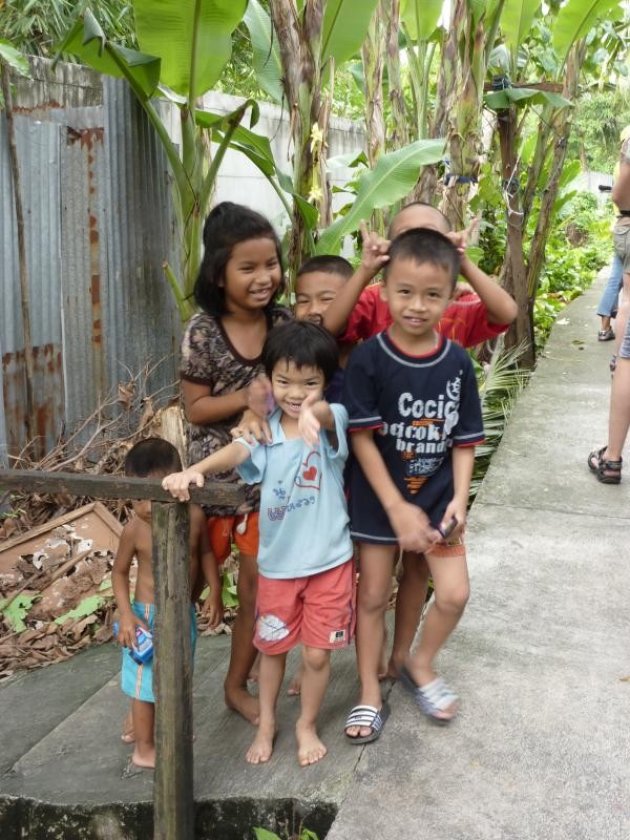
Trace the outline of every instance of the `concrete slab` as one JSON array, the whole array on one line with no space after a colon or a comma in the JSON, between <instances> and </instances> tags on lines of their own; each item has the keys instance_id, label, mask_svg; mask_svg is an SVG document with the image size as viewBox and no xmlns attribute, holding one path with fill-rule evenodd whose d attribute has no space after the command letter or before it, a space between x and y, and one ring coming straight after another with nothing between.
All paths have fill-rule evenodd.
<instances>
[{"instance_id":1,"label":"concrete slab","mask_svg":"<svg viewBox=\"0 0 630 840\"><path fill-rule=\"evenodd\" d=\"M62 838L146 838L152 834L152 772L129 773L130 748L118 737L129 703L119 690L119 651L113 643L73 658L70 668L57 667L25 674L0 687L0 742L11 747L2 753L4 772L0 779L0 836L5 840L9 827L18 826L16 837L47 838L53 829ZM195 797L198 808L198 836L229 840L234 837L251 836L251 828L257 825L276 830L305 823L324 837L352 780L360 752L341 737L343 723L358 687L353 649L333 653L333 678L323 712L321 734L330 749L324 763L303 769L297 765L294 732L300 700L282 693L279 704L280 726L273 759L265 766L249 767L243 757L254 736L254 729L224 707L223 684L229 653L229 636L199 639L194 677ZM297 650L289 659L286 685L297 664ZM10 708L21 704L26 699L19 715L19 729ZM125 826L125 834L112 834L113 826ZM35 714L35 725L28 737L30 714Z\"/></svg>"}]
</instances>

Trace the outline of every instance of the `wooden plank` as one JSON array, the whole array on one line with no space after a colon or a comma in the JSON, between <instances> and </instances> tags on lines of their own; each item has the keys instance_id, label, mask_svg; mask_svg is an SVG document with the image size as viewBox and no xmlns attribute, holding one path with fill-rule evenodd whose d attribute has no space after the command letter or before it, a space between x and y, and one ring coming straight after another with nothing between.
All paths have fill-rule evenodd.
<instances>
[{"instance_id":1,"label":"wooden plank","mask_svg":"<svg viewBox=\"0 0 630 840\"><path fill-rule=\"evenodd\" d=\"M190 633L189 527L188 505L183 504L161 504L152 502L153 565L154 569L156 612L155 633L155 654L153 674L156 703L156 765L154 789L154 840L194 840L194 806L192 728L192 655Z\"/></svg>"},{"instance_id":2,"label":"wooden plank","mask_svg":"<svg viewBox=\"0 0 630 840\"><path fill-rule=\"evenodd\" d=\"M84 506L73 510L63 515L31 529L27 532L23 532L3 542L2 547L3 552L39 535L49 532L52 528L64 525L94 510L96 502L91 502Z\"/></svg>"},{"instance_id":3,"label":"wooden plank","mask_svg":"<svg viewBox=\"0 0 630 840\"><path fill-rule=\"evenodd\" d=\"M146 499L164 502L174 502L172 495L161 488L161 482L155 479L120 476L22 470L0 470L0 489L18 490L29 493L54 494L66 494L91 497L99 499ZM236 507L243 501L242 491L238 486L208 480L203 488L191 487L191 500L199 504L232 505Z\"/></svg>"}]
</instances>

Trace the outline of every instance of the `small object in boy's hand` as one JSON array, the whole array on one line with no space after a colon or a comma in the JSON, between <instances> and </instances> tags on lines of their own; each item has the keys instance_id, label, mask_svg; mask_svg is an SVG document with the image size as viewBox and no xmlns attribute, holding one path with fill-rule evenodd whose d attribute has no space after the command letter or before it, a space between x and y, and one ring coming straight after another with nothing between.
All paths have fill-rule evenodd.
<instances>
[{"instance_id":1,"label":"small object in boy's hand","mask_svg":"<svg viewBox=\"0 0 630 840\"><path fill-rule=\"evenodd\" d=\"M443 524L438 525L437 529L441 535L443 539L447 539L453 531L457 525L458 521L456 517L452 517L449 523L445 526L441 525Z\"/></svg>"},{"instance_id":2,"label":"small object in boy's hand","mask_svg":"<svg viewBox=\"0 0 630 840\"><path fill-rule=\"evenodd\" d=\"M130 654L136 663L141 664L147 664L153 658L153 643L152 634L148 631L137 625L136 630L136 636L137 644L130 649ZM119 632L119 623L115 621L112 628L114 637L117 637Z\"/></svg>"}]
</instances>

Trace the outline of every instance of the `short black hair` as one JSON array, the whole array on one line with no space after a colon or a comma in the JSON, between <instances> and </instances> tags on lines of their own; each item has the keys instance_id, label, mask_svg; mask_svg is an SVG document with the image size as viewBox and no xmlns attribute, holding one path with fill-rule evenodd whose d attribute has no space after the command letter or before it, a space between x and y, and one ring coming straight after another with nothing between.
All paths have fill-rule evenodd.
<instances>
[{"instance_id":1,"label":"short black hair","mask_svg":"<svg viewBox=\"0 0 630 840\"><path fill-rule=\"evenodd\" d=\"M170 442L158 437L151 437L142 440L135 444L127 453L124 463L124 472L126 476L145 477L150 475L163 476L182 469L182 464L178 451Z\"/></svg>"},{"instance_id":2,"label":"short black hair","mask_svg":"<svg viewBox=\"0 0 630 840\"><path fill-rule=\"evenodd\" d=\"M277 298L284 290L284 275L281 244L271 223L261 214L244 205L226 201L216 205L209 213L204 224L203 235L204 253L193 291L194 300L200 308L208 314L219 317L226 313L225 296L225 270L235 245L250 239L270 239L275 245L278 260L283 278L273 297L263 310L269 316Z\"/></svg>"},{"instance_id":3,"label":"short black hair","mask_svg":"<svg viewBox=\"0 0 630 840\"><path fill-rule=\"evenodd\" d=\"M392 266L397 260L409 259L418 265L431 264L445 270L451 278L452 288L454 288L460 271L460 258L457 249L447 237L437 231L421 228L414 228L406 231L392 241L389 251L389 261L384 265L383 274L385 281Z\"/></svg>"},{"instance_id":4,"label":"short black hair","mask_svg":"<svg viewBox=\"0 0 630 840\"><path fill-rule=\"evenodd\" d=\"M268 334L262 352L262 362L269 379L276 365L281 361L293 362L297 368L309 366L322 370L326 385L339 367L339 352L336 340L325 328L308 321L291 321L273 328Z\"/></svg>"},{"instance_id":5,"label":"short black hair","mask_svg":"<svg viewBox=\"0 0 630 840\"><path fill-rule=\"evenodd\" d=\"M348 280L354 272L353 268L349 261L340 256L332 255L317 255L306 260L297 271L296 279L305 274L316 272L339 275Z\"/></svg>"},{"instance_id":6,"label":"short black hair","mask_svg":"<svg viewBox=\"0 0 630 840\"><path fill-rule=\"evenodd\" d=\"M429 203L423 201L415 200L408 203L399 210L392 219L389 226L388 233L391 239L391 234L394 223L398 216L407 209L416 206L425 207L431 209L440 216L441 216L445 224L446 229L449 233L452 229L452 226L447 216L440 210Z\"/></svg>"}]
</instances>

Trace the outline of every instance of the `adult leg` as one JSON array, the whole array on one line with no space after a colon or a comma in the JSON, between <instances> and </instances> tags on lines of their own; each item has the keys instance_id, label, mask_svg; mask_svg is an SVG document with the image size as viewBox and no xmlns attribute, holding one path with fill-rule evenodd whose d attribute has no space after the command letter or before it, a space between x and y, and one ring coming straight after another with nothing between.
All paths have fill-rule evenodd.
<instances>
[{"instance_id":1,"label":"adult leg","mask_svg":"<svg viewBox=\"0 0 630 840\"><path fill-rule=\"evenodd\" d=\"M286 653L275 655L262 654L260 663L259 678L259 720L257 734L246 754L247 763L257 764L267 762L271 757L273 750L273 743L276 732L276 708L277 700L284 674L286 659Z\"/></svg>"},{"instance_id":2,"label":"adult leg","mask_svg":"<svg viewBox=\"0 0 630 840\"><path fill-rule=\"evenodd\" d=\"M304 645L303 650L303 671L301 685L301 713L296 723L296 735L298 746L298 760L301 767L316 763L325 756L327 749L318 736L317 729L317 719L330 677L330 651Z\"/></svg>"},{"instance_id":3,"label":"adult leg","mask_svg":"<svg viewBox=\"0 0 630 840\"><path fill-rule=\"evenodd\" d=\"M361 543L359 550L359 567L360 571L357 594L357 612L356 645L358 668L361 685L360 704L381 708L382 704L380 685L378 677L380 657L384 638L384 616L391 588L391 582L394 564L398 549L396 545L382 545ZM353 727L347 728L346 733L349 737L366 736L370 735L370 727Z\"/></svg>"},{"instance_id":4,"label":"adult leg","mask_svg":"<svg viewBox=\"0 0 630 840\"><path fill-rule=\"evenodd\" d=\"M601 450L596 450L589 455L588 462L591 469L604 483L618 483L621 476L621 469L622 453L630 427L630 319L626 324L625 332L620 349L620 356L614 376L612 380L609 416L608 439L606 447Z\"/></svg>"},{"instance_id":5,"label":"adult leg","mask_svg":"<svg viewBox=\"0 0 630 840\"><path fill-rule=\"evenodd\" d=\"M624 338L630 312L630 273L624 273L623 278L623 286L622 293L616 320L616 333L615 350L617 357L620 353L621 344Z\"/></svg>"},{"instance_id":6,"label":"adult leg","mask_svg":"<svg viewBox=\"0 0 630 840\"><path fill-rule=\"evenodd\" d=\"M615 317L617 313L619 295L623 282L623 264L618 254L614 253L611 265L609 278L599 303L597 312L601 319L601 328L597 338L603 341L614 337L611 326L611 318Z\"/></svg>"},{"instance_id":7,"label":"adult leg","mask_svg":"<svg viewBox=\"0 0 630 840\"><path fill-rule=\"evenodd\" d=\"M429 569L424 555L411 552L404 552L402 559L403 570L399 583L396 601L394 639L392 651L387 671L388 677L397 678L401 669L409 655L414 638L417 631L423 607L426 601L429 577Z\"/></svg>"},{"instance_id":8,"label":"adult leg","mask_svg":"<svg viewBox=\"0 0 630 840\"><path fill-rule=\"evenodd\" d=\"M630 426L630 320L625 331L627 335L620 351L623 355L627 343L628 356L621 355L617 362L617 365L611 388L611 396L609 414L609 421L608 444L602 458L609 461L621 461L623 450Z\"/></svg>"},{"instance_id":9,"label":"adult leg","mask_svg":"<svg viewBox=\"0 0 630 840\"><path fill-rule=\"evenodd\" d=\"M155 768L155 745L154 738L155 708L153 703L140 700L132 699L132 712L133 728L135 739L132 761L137 767L150 768Z\"/></svg>"},{"instance_id":10,"label":"adult leg","mask_svg":"<svg viewBox=\"0 0 630 840\"><path fill-rule=\"evenodd\" d=\"M436 656L455 628L463 612L469 597L469 581L465 554L463 551L450 554L427 554L427 562L434 581L434 599L425 619L419 644L408 660L407 669L413 680L418 686L423 687L429 684L435 679L434 662ZM448 721L455 714L457 707L455 703L437 715Z\"/></svg>"},{"instance_id":11,"label":"adult leg","mask_svg":"<svg viewBox=\"0 0 630 840\"><path fill-rule=\"evenodd\" d=\"M247 679L256 657L256 650L253 643L255 618L255 607L257 580L257 565L255 556L240 554L237 588L239 607L232 631L230 660L224 685L225 701L228 707L238 712L254 725L258 723L258 700L247 692Z\"/></svg>"}]
</instances>

